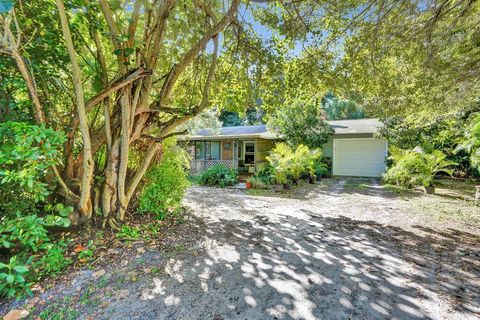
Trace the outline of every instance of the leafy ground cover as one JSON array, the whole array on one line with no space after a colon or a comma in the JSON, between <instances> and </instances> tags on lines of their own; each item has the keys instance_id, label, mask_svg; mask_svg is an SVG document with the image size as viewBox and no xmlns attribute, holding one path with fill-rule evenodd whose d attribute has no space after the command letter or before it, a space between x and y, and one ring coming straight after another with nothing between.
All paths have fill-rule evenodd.
<instances>
[{"instance_id":1,"label":"leafy ground cover","mask_svg":"<svg viewBox=\"0 0 480 320\"><path fill-rule=\"evenodd\" d=\"M108 300L123 297L126 293L124 286L136 282L139 276L149 273L154 274L159 274L163 272L160 266L144 267L147 262L142 255L149 250L153 250L163 257L173 257L187 248L188 240L179 240L190 233L189 213L183 209L182 214L170 216L164 220L157 220L154 214L144 216L123 226L119 231L100 231L96 228L88 227L72 231L67 236L72 240L65 248L66 255L71 263L63 268L61 273L54 273L49 276L41 278L37 284L32 288L32 295L25 295L23 299L15 300L10 299L0 303L0 315L4 315L13 310L23 310L30 315L28 319L57 320L77 319L84 313L106 305ZM105 288L110 288L109 292L105 292ZM69 286L73 279L73 287Z\"/></svg>"}]
</instances>

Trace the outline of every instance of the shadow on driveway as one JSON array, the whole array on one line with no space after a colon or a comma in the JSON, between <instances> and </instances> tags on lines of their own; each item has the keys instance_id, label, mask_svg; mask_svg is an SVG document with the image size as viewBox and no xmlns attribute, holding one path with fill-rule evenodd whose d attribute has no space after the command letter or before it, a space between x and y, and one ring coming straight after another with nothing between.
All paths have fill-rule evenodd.
<instances>
[{"instance_id":1,"label":"shadow on driveway","mask_svg":"<svg viewBox=\"0 0 480 320\"><path fill-rule=\"evenodd\" d=\"M216 212L217 218L205 221L195 217L189 222L199 226L198 245L164 262L164 275L146 275L142 280L141 290L123 300L111 303L101 316L105 319L476 319L480 310L480 298L479 239L474 235L454 230L438 231L418 226L419 234L396 227L387 226L371 221L359 221L344 217L322 217L318 215L293 215L289 213L264 214L260 211L250 210L247 217L231 215L224 217ZM248 196L237 200L238 209L248 205Z\"/></svg>"}]
</instances>

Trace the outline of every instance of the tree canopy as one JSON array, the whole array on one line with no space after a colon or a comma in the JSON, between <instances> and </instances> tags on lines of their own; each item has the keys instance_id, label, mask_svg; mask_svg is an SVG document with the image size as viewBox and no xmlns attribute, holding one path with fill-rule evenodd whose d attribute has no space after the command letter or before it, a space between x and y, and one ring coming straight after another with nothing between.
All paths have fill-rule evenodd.
<instances>
[{"instance_id":1,"label":"tree canopy","mask_svg":"<svg viewBox=\"0 0 480 320\"><path fill-rule=\"evenodd\" d=\"M196 149L178 137L206 127L220 130L221 126L265 123L284 137L289 144L279 144L267 158L270 164L259 171L253 181L258 185L296 182L301 176L323 176L329 172L319 149L334 131L325 120L380 117L385 125L379 133L393 147L393 165L386 176L391 182L411 186L421 185L431 188L438 172L467 178L480 170L480 1L464 0L37 0L0 0L0 296L9 298L24 292L43 277L56 275L69 264L95 260L92 242L74 244L71 231L55 233L48 231L85 223L112 230L112 237L126 241L159 233L156 219L181 220L183 196L189 183L187 170L190 162L185 148ZM199 180L202 184L225 186L237 183L237 172L221 165L210 168ZM220 151L219 143L204 143L202 153ZM132 227L127 219L137 220L141 227ZM101 244L105 249L116 241Z\"/></svg>"},{"instance_id":2,"label":"tree canopy","mask_svg":"<svg viewBox=\"0 0 480 320\"><path fill-rule=\"evenodd\" d=\"M301 100L296 100L279 109L274 114L270 116L268 123L269 128L273 131L279 133L292 147L296 148L302 144L310 148L321 148L328 140L333 133L333 128L324 120L320 106L312 101L305 102Z\"/></svg>"},{"instance_id":3,"label":"tree canopy","mask_svg":"<svg viewBox=\"0 0 480 320\"><path fill-rule=\"evenodd\" d=\"M245 114L245 110L262 110L270 117L286 123L313 105L319 105L329 89L338 97L325 105L332 118L408 116L415 121L478 106L480 79L478 52L480 4L474 1L394 1L390 0L334 1L307 1L177 0L154 1L146 0L89 0L21 1L1 0L0 5L0 76L0 119L29 122L65 133L66 138L61 149L61 161L51 168L56 195L75 207L78 221L89 220L96 211L114 227L124 219L126 210L152 160L161 154L164 139L184 133L185 124L211 107ZM308 121L307 129L320 127ZM318 145L322 139L308 144Z\"/></svg>"}]
</instances>

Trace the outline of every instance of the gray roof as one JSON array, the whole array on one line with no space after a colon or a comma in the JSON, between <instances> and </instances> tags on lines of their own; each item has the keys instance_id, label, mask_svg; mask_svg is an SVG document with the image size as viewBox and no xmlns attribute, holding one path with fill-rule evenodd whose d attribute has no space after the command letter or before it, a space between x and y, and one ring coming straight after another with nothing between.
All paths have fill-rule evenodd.
<instances>
[{"instance_id":1,"label":"gray roof","mask_svg":"<svg viewBox=\"0 0 480 320\"><path fill-rule=\"evenodd\" d=\"M251 126L245 126L223 127L216 130L206 129L199 130L196 134L187 138L189 140L219 139L238 138L252 138L275 139L279 139L280 136L268 130L266 125L253 125ZM347 134L371 134L377 131L377 129L383 124L377 119L356 119L354 120L343 120L327 121L334 129L336 135Z\"/></svg>"},{"instance_id":2,"label":"gray roof","mask_svg":"<svg viewBox=\"0 0 480 320\"><path fill-rule=\"evenodd\" d=\"M218 135L222 135L222 136L226 135L230 136L245 135L259 134L267 132L266 125L252 125L250 126L241 126L225 127L219 128ZM202 136L206 136L215 135L213 130L207 129L202 129L197 132L197 135Z\"/></svg>"},{"instance_id":3,"label":"gray roof","mask_svg":"<svg viewBox=\"0 0 480 320\"><path fill-rule=\"evenodd\" d=\"M343 120L327 121L332 126L335 131L335 134L372 134L376 132L383 124L377 119L355 119L351 120Z\"/></svg>"}]
</instances>

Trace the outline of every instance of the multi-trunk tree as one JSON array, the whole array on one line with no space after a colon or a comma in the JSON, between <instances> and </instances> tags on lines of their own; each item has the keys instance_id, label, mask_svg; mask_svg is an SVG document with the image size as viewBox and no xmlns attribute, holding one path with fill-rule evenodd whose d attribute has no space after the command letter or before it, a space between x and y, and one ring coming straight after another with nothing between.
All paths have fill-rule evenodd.
<instances>
[{"instance_id":1,"label":"multi-trunk tree","mask_svg":"<svg viewBox=\"0 0 480 320\"><path fill-rule=\"evenodd\" d=\"M162 143L165 139L181 133L178 128L209 105L210 88L214 79L221 43L227 37L235 36L236 21L240 0L224 2L214 1L142 0L130 1L84 0L72 1L56 0L54 7L50 1L34 4L17 1L13 10L0 16L1 34L0 52L12 58L26 85L32 103L35 122L66 130L67 137L64 147L64 166L53 169L59 186L58 193L77 208L73 221L82 222L91 218L94 212L100 213L113 228L124 219L126 211L144 174L155 157L161 155ZM46 46L63 46L62 57L69 57L63 70L56 71L70 93L61 105L53 103L43 85L43 75L36 73L28 51L29 40L39 41L36 32L44 32L54 29L56 43L50 39ZM50 10L51 21L44 21L36 28L35 11Z\"/></svg>"},{"instance_id":2,"label":"multi-trunk tree","mask_svg":"<svg viewBox=\"0 0 480 320\"><path fill-rule=\"evenodd\" d=\"M32 112L34 121L66 132L67 138L63 148L64 164L53 169L60 196L76 207L76 221L87 221L98 212L114 227L123 220L131 200L152 160L161 155L162 141L181 132L180 128L191 118L208 108L211 99L217 107L233 110L260 105L268 114L296 99L322 98L327 88L361 102L370 115L407 114L422 108L427 117L434 111L443 112L461 108L463 104L476 102L480 80L478 52L479 3L474 1L399 1L387 0L343 1L286 0L282 1L200 0L16 0L12 10L13 0L1 0L0 20L0 118L25 119L22 112L27 106ZM269 29L271 34L255 35L252 16Z\"/></svg>"}]
</instances>

